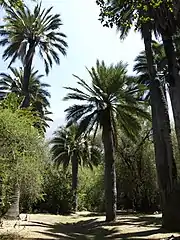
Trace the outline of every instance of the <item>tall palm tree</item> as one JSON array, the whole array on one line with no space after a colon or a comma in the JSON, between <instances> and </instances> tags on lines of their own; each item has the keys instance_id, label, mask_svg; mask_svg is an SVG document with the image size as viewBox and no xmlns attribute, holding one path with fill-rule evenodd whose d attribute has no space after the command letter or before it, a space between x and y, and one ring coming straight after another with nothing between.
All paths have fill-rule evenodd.
<instances>
[{"instance_id":1,"label":"tall palm tree","mask_svg":"<svg viewBox=\"0 0 180 240\"><path fill-rule=\"evenodd\" d=\"M41 5L37 5L32 12L27 6L21 9L7 8L6 11L7 15L4 19L4 25L0 26L0 34L1 38L0 43L1 46L7 46L4 51L3 58L4 60L11 59L9 66L18 58L22 61L24 69L23 83L23 87L24 99L20 107L28 107L30 103L30 97L28 93L28 88L32 65L35 54L34 52L38 50L40 56L43 61L45 66L45 71L48 75L49 69L53 66L53 60L56 64L60 64L60 59L59 54L66 55L67 42L65 41L66 35L59 31L62 25L62 22L59 14L51 14L52 7L47 9L41 9Z\"/></svg>"},{"instance_id":2,"label":"tall palm tree","mask_svg":"<svg viewBox=\"0 0 180 240\"><path fill-rule=\"evenodd\" d=\"M99 126L102 130L102 141L104 146L105 164L105 194L106 216L106 221L112 221L116 219L116 184L115 161L114 153L117 146L117 128L119 127L130 137L134 138L140 128L137 116L145 117L149 117L149 114L144 111L142 106L137 104L137 96L138 88L136 84L134 84L134 77L128 77L127 74L126 65L121 62L114 66L113 65L107 66L102 62L97 61L95 69L94 67L90 70L88 70L92 82L88 85L85 81L76 76L75 76L78 80L78 85L83 89L67 87L66 89L70 91L64 99L65 100L79 100L83 102L83 104L75 104L66 109L65 112L67 113L66 117L69 126L70 125L75 122L79 122L79 135L83 133L87 134L93 132L95 136Z\"/></svg>"},{"instance_id":3,"label":"tall palm tree","mask_svg":"<svg viewBox=\"0 0 180 240\"><path fill-rule=\"evenodd\" d=\"M73 203L73 211L77 211L78 204L77 200L78 200L77 196L78 180L78 171L79 165L86 165L90 167L92 170L93 166L93 165L97 165L100 161L101 155L102 154L100 149L97 145L93 143L92 139L85 135L82 135L77 137L78 127L77 125L72 125L72 126L65 128L67 127L62 127L58 128L58 130L54 132L54 136L50 143L52 145L51 150L52 155L52 159L58 167L61 163L62 164L65 170L66 170L71 162L72 168L72 181Z\"/></svg>"}]
</instances>

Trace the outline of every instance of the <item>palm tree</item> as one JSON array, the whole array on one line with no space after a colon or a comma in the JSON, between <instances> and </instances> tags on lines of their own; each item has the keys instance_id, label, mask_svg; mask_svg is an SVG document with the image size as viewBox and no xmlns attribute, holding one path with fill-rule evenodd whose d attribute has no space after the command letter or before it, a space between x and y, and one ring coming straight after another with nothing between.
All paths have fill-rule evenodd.
<instances>
[{"instance_id":1,"label":"palm tree","mask_svg":"<svg viewBox=\"0 0 180 240\"><path fill-rule=\"evenodd\" d=\"M33 106L37 105L36 106L36 110L39 111L42 107L46 108L51 106L50 105L48 98L52 97L51 96L48 90L46 89L50 87L50 85L45 83L41 82L43 75L38 74L38 70L34 70L32 69L30 76L29 84L28 89L28 93L31 99L30 105ZM9 74L4 73L0 73L0 92L1 98L5 98L8 93L12 92L16 94L19 98L23 96L23 80L24 72L22 68L19 69L10 67L11 73Z\"/></svg>"},{"instance_id":2,"label":"palm tree","mask_svg":"<svg viewBox=\"0 0 180 240\"><path fill-rule=\"evenodd\" d=\"M52 7L48 9L41 9L41 5L37 5L32 12L27 6L21 9L7 8L6 11L7 15L4 19L4 25L0 26L0 34L1 38L0 43L1 46L7 46L4 51L3 58L4 60L11 59L9 66L18 58L22 61L24 69L23 84L23 89L24 99L20 107L28 107L30 103L30 97L28 93L28 88L32 65L34 56L35 56L35 51L39 50L39 54L45 65L45 71L47 75L53 64L53 60L56 64L60 64L59 54L66 55L67 42L65 41L66 35L60 32L60 27L62 26L62 22L59 14L51 14Z\"/></svg>"},{"instance_id":3,"label":"palm tree","mask_svg":"<svg viewBox=\"0 0 180 240\"><path fill-rule=\"evenodd\" d=\"M98 60L95 67L88 71L92 81L91 85L89 85L83 80L76 76L75 76L78 80L78 84L82 89L67 87L66 89L70 91L64 99L65 100L79 100L83 102L83 104L75 104L66 109L65 112L67 113L66 117L69 126L70 125L75 122L79 122L79 131L78 136L82 133L87 134L94 132L95 136L99 126L102 130L102 141L104 146L105 166L105 195L106 217L106 221L112 221L116 219L116 184L115 161L114 153L117 146L117 128L120 127L129 137L134 138L140 128L137 116L146 117L150 117L143 109L143 107L137 104L137 96L138 88L136 84L134 84L134 77L128 77L127 74L126 65L121 62L114 66L110 65L108 68L102 60L101 64Z\"/></svg>"},{"instance_id":4,"label":"palm tree","mask_svg":"<svg viewBox=\"0 0 180 240\"><path fill-rule=\"evenodd\" d=\"M72 182L73 202L73 211L77 211L78 204L77 199L78 177L78 171L79 165L85 165L89 166L92 170L93 166L93 165L97 165L100 161L101 157L101 151L99 147L95 144L93 142L88 136L84 135L82 135L77 137L78 126L76 125L72 125L72 126L65 128L67 127L62 127L58 128L58 130L54 132L54 136L50 143L52 145L51 149L52 155L52 159L58 167L61 163L66 171L68 167L71 162L72 168Z\"/></svg>"}]
</instances>

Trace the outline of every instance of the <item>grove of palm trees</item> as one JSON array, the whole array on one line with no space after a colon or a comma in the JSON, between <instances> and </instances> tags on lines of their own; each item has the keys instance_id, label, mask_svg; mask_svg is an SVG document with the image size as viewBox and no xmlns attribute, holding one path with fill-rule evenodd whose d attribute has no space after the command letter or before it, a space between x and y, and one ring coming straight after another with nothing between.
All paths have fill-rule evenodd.
<instances>
[{"instance_id":1,"label":"grove of palm trees","mask_svg":"<svg viewBox=\"0 0 180 240\"><path fill-rule=\"evenodd\" d=\"M120 56L118 62L101 59L95 46L88 47L87 54L76 48L77 55L73 57L73 67L64 68L63 61L69 63L73 45L66 32L66 22L61 11L48 2L0 0L2 18L0 25L0 36L1 60L5 67L0 73L0 239L146 239L180 239L180 71L180 2L176 0L128 0L92 0L98 13L96 21L99 27L106 30L107 37L116 29L116 37L122 46L133 30L141 36L143 49L132 58L130 49L124 49L134 64L130 64ZM71 72L72 79L70 83L63 72L76 68L79 59L87 59L93 49L97 55L93 66L87 67L85 61L81 67L83 73ZM58 123L50 136L47 134L57 114L53 109L63 109L63 124ZM54 78L63 85L62 89L53 89ZM73 20L71 25L72 33L77 28L76 41L81 38L77 31L84 25L72 27ZM114 49L110 41L104 52ZM53 108L54 103L51 98L60 99ZM86 26L86 19L79 21ZM130 43L136 48L132 38ZM94 44L93 36L89 43ZM98 32L96 36L98 43Z\"/></svg>"}]
</instances>

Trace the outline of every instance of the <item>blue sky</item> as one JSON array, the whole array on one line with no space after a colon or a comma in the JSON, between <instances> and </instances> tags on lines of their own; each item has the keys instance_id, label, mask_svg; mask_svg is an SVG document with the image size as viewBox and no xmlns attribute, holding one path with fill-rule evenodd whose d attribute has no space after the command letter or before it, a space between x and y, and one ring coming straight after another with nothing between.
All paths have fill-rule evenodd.
<instances>
[{"instance_id":1,"label":"blue sky","mask_svg":"<svg viewBox=\"0 0 180 240\"><path fill-rule=\"evenodd\" d=\"M70 104L67 102L63 102L62 99L66 93L62 86L76 86L76 80L71 74L75 74L84 79L89 79L85 67L86 66L89 68L96 64L96 59L103 60L108 64L115 63L121 60L129 64L128 69L129 73L132 73L133 60L143 48L143 44L140 35L132 31L125 41L121 42L115 29L104 28L98 20L99 9L95 3L95 0L42 0L43 7L48 7L53 6L53 13L60 13L62 18L63 24L61 31L67 35L67 40L69 47L67 53L67 57L61 57L61 66L54 66L47 78L43 80L51 84L50 92L52 97L50 101L53 114L54 123L52 127L54 129L57 125L62 123L64 118L64 109ZM35 60L35 66L42 74L44 71L43 64L37 57ZM7 64L0 60L1 71L6 71ZM0 49L0 54L2 53L2 49Z\"/></svg>"}]
</instances>

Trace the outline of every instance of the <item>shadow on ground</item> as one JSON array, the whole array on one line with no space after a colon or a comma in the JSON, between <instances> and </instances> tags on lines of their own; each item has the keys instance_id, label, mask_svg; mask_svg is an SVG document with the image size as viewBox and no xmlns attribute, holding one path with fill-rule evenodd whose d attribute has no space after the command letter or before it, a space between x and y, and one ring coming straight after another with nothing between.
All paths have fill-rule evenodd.
<instances>
[{"instance_id":1,"label":"shadow on ground","mask_svg":"<svg viewBox=\"0 0 180 240\"><path fill-rule=\"evenodd\" d=\"M150 237L155 234L162 233L166 233L168 232L160 228L161 224L161 219L156 217L150 216L136 216L132 215L130 218L122 215L117 222L113 223L106 223L98 218L90 219L84 219L80 221L73 223L57 223L53 225L41 222L34 221L27 223L30 225L40 226L42 230L44 226L46 230L42 232L37 230L36 233L43 233L47 238L38 238L39 240L43 240L48 238L52 239L57 239L68 240L72 239L83 240L93 240L112 239L116 239L120 240L125 239L145 239L146 237ZM117 228L124 225L127 229L127 225L136 226L136 231L128 233L123 233ZM139 232L137 227L146 227L146 230L139 229ZM171 232L169 235L172 236Z\"/></svg>"}]
</instances>

